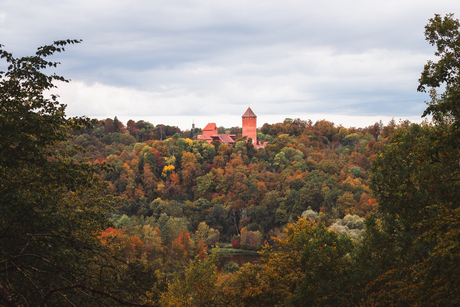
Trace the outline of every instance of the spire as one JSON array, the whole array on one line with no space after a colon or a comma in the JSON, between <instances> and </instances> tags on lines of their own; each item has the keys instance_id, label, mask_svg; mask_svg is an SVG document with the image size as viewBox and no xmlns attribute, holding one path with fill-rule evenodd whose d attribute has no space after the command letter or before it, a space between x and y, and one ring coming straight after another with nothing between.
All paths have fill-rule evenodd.
<instances>
[{"instance_id":1,"label":"spire","mask_svg":"<svg viewBox=\"0 0 460 307\"><path fill-rule=\"evenodd\" d=\"M249 107L242 117L256 117L256 116L253 112L250 107Z\"/></svg>"}]
</instances>

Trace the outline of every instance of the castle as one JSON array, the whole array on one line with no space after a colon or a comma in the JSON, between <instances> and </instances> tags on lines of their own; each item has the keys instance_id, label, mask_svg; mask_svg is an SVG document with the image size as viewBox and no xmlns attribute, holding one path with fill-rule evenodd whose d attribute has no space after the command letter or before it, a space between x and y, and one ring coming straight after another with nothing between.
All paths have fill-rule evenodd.
<instances>
[{"instance_id":1,"label":"castle","mask_svg":"<svg viewBox=\"0 0 460 307\"><path fill-rule=\"evenodd\" d=\"M252 139L252 143L255 148L264 148L267 142L261 142L257 140L257 117L251 109L252 108L248 108L242 117L242 137L246 137L246 140ZM217 127L215 123L208 123L204 129L202 135L197 135L197 140L205 140L209 143L216 140L226 144L233 145L236 140L236 135L232 134L218 134Z\"/></svg>"}]
</instances>

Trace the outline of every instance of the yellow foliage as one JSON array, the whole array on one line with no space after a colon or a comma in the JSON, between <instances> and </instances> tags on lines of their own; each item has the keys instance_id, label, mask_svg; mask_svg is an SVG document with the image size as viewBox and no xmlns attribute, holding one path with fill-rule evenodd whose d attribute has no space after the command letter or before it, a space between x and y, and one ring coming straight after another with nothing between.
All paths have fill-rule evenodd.
<instances>
[{"instance_id":1,"label":"yellow foliage","mask_svg":"<svg viewBox=\"0 0 460 307\"><path fill-rule=\"evenodd\" d=\"M346 180L342 183L344 184L348 184L347 183L351 185L353 187L357 187L362 185L361 180L358 178L354 179L354 178L351 177L353 176L348 176Z\"/></svg>"},{"instance_id":2,"label":"yellow foliage","mask_svg":"<svg viewBox=\"0 0 460 307\"><path fill-rule=\"evenodd\" d=\"M167 177L168 173L169 173L175 170L175 166L173 165L167 165L163 167L162 175L163 177Z\"/></svg>"},{"instance_id":3,"label":"yellow foliage","mask_svg":"<svg viewBox=\"0 0 460 307\"><path fill-rule=\"evenodd\" d=\"M165 157L165 164L168 165L173 165L175 166L176 161L176 157L174 156L170 156L172 157L167 158L169 157Z\"/></svg>"},{"instance_id":4,"label":"yellow foliage","mask_svg":"<svg viewBox=\"0 0 460 307\"><path fill-rule=\"evenodd\" d=\"M163 181L159 181L161 182L158 182L156 190L157 190L157 192L161 193L164 189L165 186Z\"/></svg>"},{"instance_id":5,"label":"yellow foliage","mask_svg":"<svg viewBox=\"0 0 460 307\"><path fill-rule=\"evenodd\" d=\"M193 145L193 141L189 138L186 138L185 140L188 145L191 146Z\"/></svg>"}]
</instances>

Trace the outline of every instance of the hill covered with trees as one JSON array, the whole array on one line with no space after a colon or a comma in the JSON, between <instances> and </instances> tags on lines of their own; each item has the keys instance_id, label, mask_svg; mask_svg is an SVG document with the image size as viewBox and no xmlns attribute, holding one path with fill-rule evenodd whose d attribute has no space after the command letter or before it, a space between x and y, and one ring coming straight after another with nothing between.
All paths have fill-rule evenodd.
<instances>
[{"instance_id":1,"label":"hill covered with trees","mask_svg":"<svg viewBox=\"0 0 460 307\"><path fill-rule=\"evenodd\" d=\"M277 124L264 124L257 136L261 139L269 142L266 148L254 149L253 145L241 138L232 146L215 142L210 144L185 137L186 132L170 128L175 133L162 141L160 135L141 143L143 136L137 133L140 126L150 126L152 136L159 128L142 121L125 125L117 120L106 119L98 122L92 128L75 134L72 142L88 150L78 158L89 158L94 164L105 163L110 167L100 175L109 183L108 193L124 198L117 205L117 215L114 219L122 219L124 223L136 224L139 220L154 223L162 216L184 219L188 231L195 232L202 221L210 227L219 230L221 240L229 242L233 236L241 235L241 230L258 231L265 240L275 231L290 222L294 222L308 209L315 211L327 222L352 214L361 216L376 212L377 202L368 186L371 160L379 149L383 148L394 131L409 128L409 121L397 124L393 121L386 126L381 123L362 129L341 127L325 120L315 122L289 119Z\"/></svg>"},{"instance_id":2,"label":"hill covered with trees","mask_svg":"<svg viewBox=\"0 0 460 307\"><path fill-rule=\"evenodd\" d=\"M144 121L122 123L117 119L95 120L65 117L64 108L54 95L47 99L42 92L53 88L53 81L66 81L61 76L45 76L40 70L57 64L44 59L76 41L61 41L39 48L35 56L18 58L1 49L1 55L9 65L8 71L1 74L0 163L0 305L6 306L304 306L455 306L459 304L460 222L460 146L460 50L460 23L450 14L444 17L436 15L425 28L426 39L437 48L438 62L428 61L419 80L419 91L430 90L431 98L424 115L432 115L434 121L418 124L389 122L386 126L380 123L364 128L345 128L324 120L316 122L298 119L262 125L257 138L269 142L265 148L258 149L240 137L234 146L195 140L189 132L162 125L155 126ZM235 264L217 268L219 243L226 242L233 247L260 251L260 262L239 267ZM435 92L442 85L444 93ZM234 126L231 133L241 133Z\"/></svg>"}]
</instances>

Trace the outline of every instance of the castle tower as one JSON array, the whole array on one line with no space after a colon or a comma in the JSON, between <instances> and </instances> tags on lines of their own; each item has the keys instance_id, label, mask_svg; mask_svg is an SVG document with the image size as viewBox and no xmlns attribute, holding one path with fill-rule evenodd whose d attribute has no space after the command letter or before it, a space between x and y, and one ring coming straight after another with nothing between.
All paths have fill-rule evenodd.
<instances>
[{"instance_id":1,"label":"castle tower","mask_svg":"<svg viewBox=\"0 0 460 307\"><path fill-rule=\"evenodd\" d=\"M242 135L243 137L247 136L247 141L250 137L252 140L252 144L256 145L257 143L257 117L249 107L242 117Z\"/></svg>"}]
</instances>

